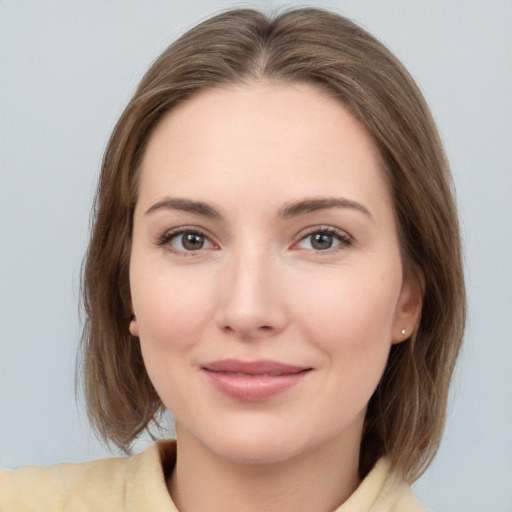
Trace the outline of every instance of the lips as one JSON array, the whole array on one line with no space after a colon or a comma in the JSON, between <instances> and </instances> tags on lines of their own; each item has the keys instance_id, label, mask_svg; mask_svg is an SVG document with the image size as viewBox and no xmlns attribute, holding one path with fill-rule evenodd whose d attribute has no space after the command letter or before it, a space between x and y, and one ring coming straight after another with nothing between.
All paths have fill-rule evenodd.
<instances>
[{"instance_id":1,"label":"lips","mask_svg":"<svg viewBox=\"0 0 512 512\"><path fill-rule=\"evenodd\" d=\"M312 368L291 365L269 360L247 361L232 359L226 359L207 363L202 366L202 370L214 388L226 396L238 401L253 402L263 401L284 392L302 381L310 372Z\"/></svg>"}]
</instances>

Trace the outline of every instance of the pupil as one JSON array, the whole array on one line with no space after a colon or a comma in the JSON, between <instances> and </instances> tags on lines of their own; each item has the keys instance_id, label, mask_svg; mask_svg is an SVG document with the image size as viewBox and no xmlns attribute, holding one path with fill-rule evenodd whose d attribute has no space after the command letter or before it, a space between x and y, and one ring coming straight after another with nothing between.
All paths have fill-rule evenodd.
<instances>
[{"instance_id":1,"label":"pupil","mask_svg":"<svg viewBox=\"0 0 512 512\"><path fill-rule=\"evenodd\" d=\"M328 234L322 233L318 233L313 236L312 245L315 249L328 249L332 246L333 236Z\"/></svg>"},{"instance_id":2,"label":"pupil","mask_svg":"<svg viewBox=\"0 0 512 512\"><path fill-rule=\"evenodd\" d=\"M204 240L202 236L197 234L188 234L183 236L183 247L188 250L197 250L202 248L204 244Z\"/></svg>"}]
</instances>

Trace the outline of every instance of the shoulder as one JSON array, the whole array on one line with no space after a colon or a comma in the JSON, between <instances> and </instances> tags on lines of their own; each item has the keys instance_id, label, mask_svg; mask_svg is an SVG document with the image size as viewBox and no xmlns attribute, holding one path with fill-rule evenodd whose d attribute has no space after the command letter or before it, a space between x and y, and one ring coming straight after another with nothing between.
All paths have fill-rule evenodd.
<instances>
[{"instance_id":1,"label":"shoulder","mask_svg":"<svg viewBox=\"0 0 512 512\"><path fill-rule=\"evenodd\" d=\"M404 482L401 482L390 491L388 496L390 504L392 503L392 507L389 509L395 512L431 512L424 505L419 502L408 484Z\"/></svg>"},{"instance_id":2,"label":"shoulder","mask_svg":"<svg viewBox=\"0 0 512 512\"><path fill-rule=\"evenodd\" d=\"M38 466L28 466L13 470L4 469L0 470L0 510L47 511L74 510L86 510L85 506L100 502L108 496L109 501L119 501L118 496L122 491L127 465L126 459L114 458L82 463L64 463L46 467Z\"/></svg>"},{"instance_id":3,"label":"shoulder","mask_svg":"<svg viewBox=\"0 0 512 512\"><path fill-rule=\"evenodd\" d=\"M377 463L353 494L336 512L430 512L415 497L409 485L398 476L392 472L389 462L385 459L381 459Z\"/></svg>"},{"instance_id":4,"label":"shoulder","mask_svg":"<svg viewBox=\"0 0 512 512\"><path fill-rule=\"evenodd\" d=\"M160 485L160 491L165 492L165 481L161 461L162 443L153 445L144 452L131 458L111 458L82 463L64 463L46 467L38 466L27 466L16 470L0 469L0 511L39 512L87 512L101 510L108 510L114 512L127 510L131 494L139 494L139 489L134 489L134 486L143 485L146 477L155 480L151 485Z\"/></svg>"}]
</instances>

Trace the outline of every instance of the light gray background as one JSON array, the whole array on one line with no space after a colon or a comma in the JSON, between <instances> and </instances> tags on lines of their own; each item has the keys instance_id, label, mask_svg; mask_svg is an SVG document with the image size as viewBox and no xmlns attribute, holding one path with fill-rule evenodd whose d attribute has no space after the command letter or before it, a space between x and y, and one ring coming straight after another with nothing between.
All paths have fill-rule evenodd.
<instances>
[{"instance_id":1,"label":"light gray background","mask_svg":"<svg viewBox=\"0 0 512 512\"><path fill-rule=\"evenodd\" d=\"M76 1L0 0L0 154L1 174L0 203L0 465L15 467L30 463L48 464L60 461L78 461L111 454L91 436L81 404L75 405L73 374L79 328L77 311L80 263L86 245L89 209L101 158L109 133L147 65L180 33L222 8L248 5L270 7L298 5L294 2L255 1L250 4L228 1L100 0ZM512 229L512 0L413 1L409 0L333 0L313 4L336 9L361 23L390 47L409 68L427 97L443 136L457 186L466 251L469 316L465 345L455 377L445 436L436 460L414 489L422 500L436 512L512 512L512 337L509 324L512 313Z\"/></svg>"}]
</instances>

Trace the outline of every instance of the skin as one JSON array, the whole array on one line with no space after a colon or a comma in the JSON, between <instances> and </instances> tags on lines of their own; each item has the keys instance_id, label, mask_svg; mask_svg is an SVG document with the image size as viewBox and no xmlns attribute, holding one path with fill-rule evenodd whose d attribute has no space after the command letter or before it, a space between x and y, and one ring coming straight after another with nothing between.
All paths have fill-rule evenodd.
<instances>
[{"instance_id":1,"label":"skin","mask_svg":"<svg viewBox=\"0 0 512 512\"><path fill-rule=\"evenodd\" d=\"M263 82L204 91L171 111L153 131L142 163L139 196L135 211L130 271L131 297L135 317L129 331L139 337L147 371L161 399L175 417L178 442L178 461L168 485L180 511L255 510L331 511L345 501L359 484L357 473L360 441L366 406L384 370L391 345L403 341L416 326L422 299L413 280L404 278L393 205L375 145L364 128L343 104L310 85ZM251 403L229 398L214 388L201 369L205 363L228 358L250 361L268 359L311 369L298 384L266 400ZM312 198L343 198L353 203L282 215L289 204ZM222 218L162 205L172 197L204 202L215 208ZM184 227L200 234L192 251L173 230ZM321 236L326 227L336 232L319 247L311 233Z\"/></svg>"}]
</instances>

